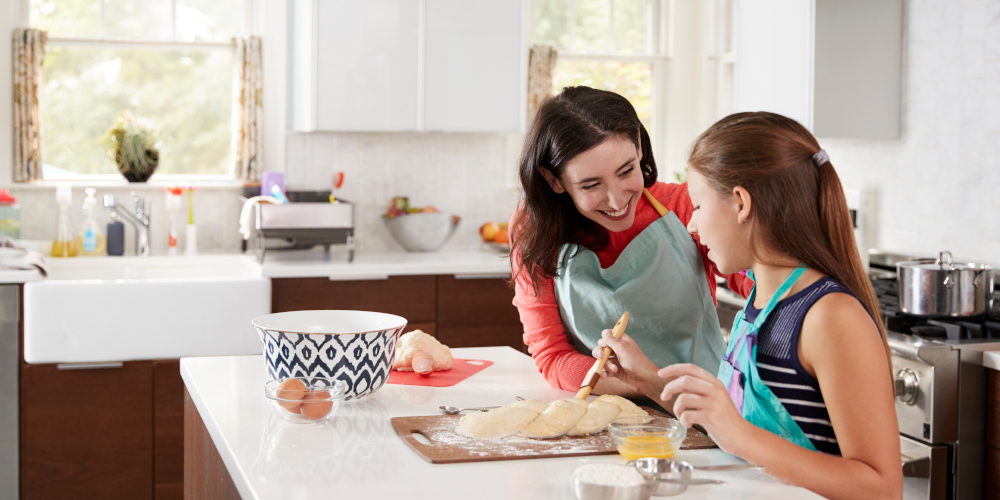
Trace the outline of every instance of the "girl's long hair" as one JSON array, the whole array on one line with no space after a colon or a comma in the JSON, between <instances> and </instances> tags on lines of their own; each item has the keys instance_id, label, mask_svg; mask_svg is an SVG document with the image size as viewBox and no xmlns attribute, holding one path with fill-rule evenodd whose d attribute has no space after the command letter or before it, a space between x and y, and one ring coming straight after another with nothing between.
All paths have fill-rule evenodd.
<instances>
[{"instance_id":1,"label":"girl's long hair","mask_svg":"<svg viewBox=\"0 0 1000 500\"><path fill-rule=\"evenodd\" d=\"M519 211L515 215L511 225L512 254L519 258L511 281L516 282L525 272L537 294L541 281L557 276L559 267L558 256L561 247L567 243L580 243L594 250L600 250L608 244L609 238L606 229L581 214L568 193L556 193L541 175L540 166L548 169L560 179L567 163L576 156L612 138L626 138L642 151L640 167L646 188L656 182L657 172L648 134L628 100L616 93L585 87L567 87L559 94L543 102L532 120L519 161L519 175L522 188Z\"/></svg>"},{"instance_id":2,"label":"girl's long hair","mask_svg":"<svg viewBox=\"0 0 1000 500\"><path fill-rule=\"evenodd\" d=\"M689 167L703 175L718 192L728 195L737 185L746 189L752 200L750 247L755 250L766 247L778 250L802 261L843 284L859 299L875 321L883 341L891 376L892 370L891 355L876 295L862 263L855 241L852 222L841 183L832 163L827 161L817 167L811 158L822 149L813 135L795 120L769 112L749 112L730 115L717 122L697 138L689 159ZM759 261L760 254L752 256Z\"/></svg>"}]
</instances>

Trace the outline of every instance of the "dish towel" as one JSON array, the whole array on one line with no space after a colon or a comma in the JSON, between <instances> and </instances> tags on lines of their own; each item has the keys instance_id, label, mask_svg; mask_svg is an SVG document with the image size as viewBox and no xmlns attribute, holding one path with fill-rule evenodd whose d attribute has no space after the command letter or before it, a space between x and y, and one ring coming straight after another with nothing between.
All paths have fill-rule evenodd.
<instances>
[{"instance_id":1,"label":"dish towel","mask_svg":"<svg viewBox=\"0 0 1000 500\"><path fill-rule=\"evenodd\" d=\"M37 270L43 277L47 277L48 271L43 256L38 252L27 250L16 245L13 239L6 236L0 236L0 270Z\"/></svg>"},{"instance_id":2,"label":"dish towel","mask_svg":"<svg viewBox=\"0 0 1000 500\"><path fill-rule=\"evenodd\" d=\"M240 226L239 231L245 240L249 240L253 227L251 220L254 206L261 203L282 204L280 199L270 196L256 196L246 200L240 214Z\"/></svg>"}]
</instances>

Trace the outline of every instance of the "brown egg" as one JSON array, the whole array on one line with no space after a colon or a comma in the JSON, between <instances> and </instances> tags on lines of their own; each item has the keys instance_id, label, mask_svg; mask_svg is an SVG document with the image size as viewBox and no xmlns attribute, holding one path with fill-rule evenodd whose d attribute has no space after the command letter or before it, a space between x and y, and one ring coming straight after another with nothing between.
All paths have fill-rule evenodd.
<instances>
[{"instance_id":1,"label":"brown egg","mask_svg":"<svg viewBox=\"0 0 1000 500\"><path fill-rule=\"evenodd\" d=\"M305 385L302 381L293 378L286 380L279 384L278 389L275 394L276 398L287 400L302 400L307 393ZM278 401L279 404L291 413L300 413L300 407L301 403L297 401Z\"/></svg>"},{"instance_id":2,"label":"brown egg","mask_svg":"<svg viewBox=\"0 0 1000 500\"><path fill-rule=\"evenodd\" d=\"M414 371L422 376L429 376L433 371L434 365L435 363L432 355L424 351L419 351L412 357L411 366Z\"/></svg>"},{"instance_id":3,"label":"brown egg","mask_svg":"<svg viewBox=\"0 0 1000 500\"><path fill-rule=\"evenodd\" d=\"M321 419L326 416L331 410L333 405L333 401L321 401L330 397L328 391L323 390L321 391L311 391L306 394L301 405L301 413L304 418L312 420L316 420Z\"/></svg>"}]
</instances>

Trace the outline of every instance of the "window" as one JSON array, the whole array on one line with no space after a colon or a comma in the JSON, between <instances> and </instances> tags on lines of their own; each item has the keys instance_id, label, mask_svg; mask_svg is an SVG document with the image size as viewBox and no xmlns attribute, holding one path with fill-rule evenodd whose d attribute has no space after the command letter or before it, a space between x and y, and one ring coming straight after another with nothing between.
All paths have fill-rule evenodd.
<instances>
[{"instance_id":1,"label":"window","mask_svg":"<svg viewBox=\"0 0 1000 500\"><path fill-rule=\"evenodd\" d=\"M230 141L232 85L232 37L245 33L246 0L30 0L30 26L49 32L43 69L43 83L39 93L42 121L43 177L49 179L84 174L117 174L117 168L105 154L98 141L122 109L131 109L134 115L148 119L158 128L161 145L157 175L230 175Z\"/></svg>"},{"instance_id":2,"label":"window","mask_svg":"<svg viewBox=\"0 0 1000 500\"><path fill-rule=\"evenodd\" d=\"M558 93L563 87L581 85L613 91L624 96L635 106L638 116L653 138L653 130L664 128L662 116L656 112L663 98L658 81L662 79L668 59L663 27L666 13L663 8L667 1L655 0L534 0L534 43L554 46L559 51L557 64L553 74L554 93Z\"/></svg>"},{"instance_id":3,"label":"window","mask_svg":"<svg viewBox=\"0 0 1000 500\"><path fill-rule=\"evenodd\" d=\"M714 0L711 4L712 12L710 18L714 21L713 25L712 48L710 58L714 63L712 67L715 75L715 92L714 117L717 121L733 112L734 90L734 76L735 56L733 42L733 7L734 0Z\"/></svg>"}]
</instances>

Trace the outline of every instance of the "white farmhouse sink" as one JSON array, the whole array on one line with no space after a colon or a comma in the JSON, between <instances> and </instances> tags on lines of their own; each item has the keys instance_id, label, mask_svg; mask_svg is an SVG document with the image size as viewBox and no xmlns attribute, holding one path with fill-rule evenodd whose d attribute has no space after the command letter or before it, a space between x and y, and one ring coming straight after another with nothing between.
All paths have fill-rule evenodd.
<instances>
[{"instance_id":1,"label":"white farmhouse sink","mask_svg":"<svg viewBox=\"0 0 1000 500\"><path fill-rule=\"evenodd\" d=\"M206 255L186 257L112 257L61 259L47 259L50 272L47 280L26 283L24 287L24 358L29 363L64 363L121 361L151 359L173 359L181 357L256 354L261 352L260 340L250 322L254 317L270 313L271 293L270 279L262 277L260 266L250 258L240 255Z\"/></svg>"}]
</instances>

